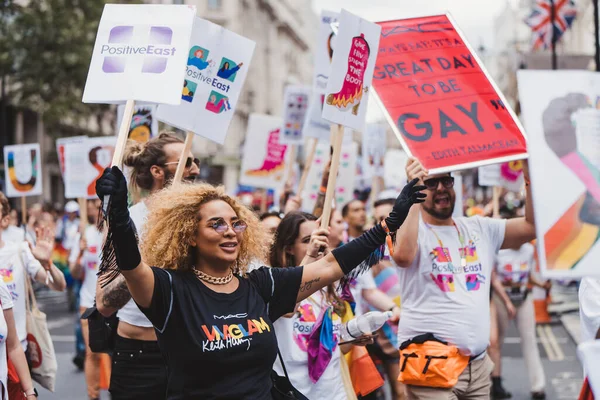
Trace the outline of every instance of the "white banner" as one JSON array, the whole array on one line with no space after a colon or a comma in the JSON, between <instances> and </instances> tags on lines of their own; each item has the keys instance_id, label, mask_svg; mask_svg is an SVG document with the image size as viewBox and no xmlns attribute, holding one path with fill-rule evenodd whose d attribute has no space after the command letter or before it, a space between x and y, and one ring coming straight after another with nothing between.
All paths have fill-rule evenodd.
<instances>
[{"instance_id":1,"label":"white banner","mask_svg":"<svg viewBox=\"0 0 600 400\"><path fill-rule=\"evenodd\" d=\"M528 136L529 165L537 234L538 252L541 272L544 277L571 279L586 276L600 276L597 260L600 256L600 216L599 211L600 201L600 111L594 107L600 95L600 74L586 71L544 71L520 70L517 75L524 122Z\"/></svg>"},{"instance_id":2,"label":"white banner","mask_svg":"<svg viewBox=\"0 0 600 400\"><path fill-rule=\"evenodd\" d=\"M247 132L245 142L239 182L244 185L268 189L276 189L280 187L284 184L286 165L286 155L288 147L280 142L281 134L280 136L282 119L278 117L255 114L251 114L249 119Z\"/></svg>"},{"instance_id":3,"label":"white banner","mask_svg":"<svg viewBox=\"0 0 600 400\"><path fill-rule=\"evenodd\" d=\"M336 184L334 199L336 206L340 208L354 198L354 188L356 169L358 146L355 142L343 143L340 158L340 162ZM317 146L314 159L307 178L306 185L302 198L302 209L307 212L313 212L321 182L324 170L330 159L330 144L321 142Z\"/></svg>"},{"instance_id":4,"label":"white banner","mask_svg":"<svg viewBox=\"0 0 600 400\"><path fill-rule=\"evenodd\" d=\"M323 117L331 122L343 125L358 131L362 131L364 126L368 99L368 90L371 84L378 49L381 27L346 11L342 10L340 17L339 30L336 39L336 50L333 57L323 110Z\"/></svg>"},{"instance_id":5,"label":"white banner","mask_svg":"<svg viewBox=\"0 0 600 400\"><path fill-rule=\"evenodd\" d=\"M391 149L386 152L384 160L384 179L385 187L400 190L406 185L407 179L405 169L408 158L405 152L399 149Z\"/></svg>"},{"instance_id":6,"label":"white banner","mask_svg":"<svg viewBox=\"0 0 600 400\"><path fill-rule=\"evenodd\" d=\"M255 42L201 18L196 18L189 49L186 53L187 65L183 87L179 83L181 102L179 106L159 105L157 119L186 131L192 132L223 145L244 81L246 77L255 46Z\"/></svg>"},{"instance_id":7,"label":"white banner","mask_svg":"<svg viewBox=\"0 0 600 400\"><path fill-rule=\"evenodd\" d=\"M364 179L370 179L374 177L384 177L384 162L386 150L386 125L378 124L367 124L365 131L363 131L362 146L362 169Z\"/></svg>"},{"instance_id":8,"label":"white banner","mask_svg":"<svg viewBox=\"0 0 600 400\"><path fill-rule=\"evenodd\" d=\"M313 81L313 88L316 93L324 93L327 87L327 83L331 67L331 63L335 46L336 36L331 26L332 23L338 23L340 13L323 10L321 14L319 28L317 35L317 40L315 48L315 67Z\"/></svg>"},{"instance_id":9,"label":"white banner","mask_svg":"<svg viewBox=\"0 0 600 400\"><path fill-rule=\"evenodd\" d=\"M309 102L311 94L311 87L300 85L290 85L285 88L283 103L283 122L280 139L281 143L288 144L300 144L303 142L302 138L303 126L307 117Z\"/></svg>"},{"instance_id":10,"label":"white banner","mask_svg":"<svg viewBox=\"0 0 600 400\"><path fill-rule=\"evenodd\" d=\"M100 21L83 97L83 103L123 103L129 100L144 101L154 103L179 104L181 100L181 83L184 79L185 65L196 7L184 5L132 5L106 4Z\"/></svg>"},{"instance_id":11,"label":"white banner","mask_svg":"<svg viewBox=\"0 0 600 400\"><path fill-rule=\"evenodd\" d=\"M93 137L81 142L69 143L65 145L65 171L64 175L65 193L65 198L96 198L95 185L96 180L101 176L105 169L111 165L112 158L116 141L116 137Z\"/></svg>"},{"instance_id":12,"label":"white banner","mask_svg":"<svg viewBox=\"0 0 600 400\"><path fill-rule=\"evenodd\" d=\"M135 103L134 110L128 135L128 139L134 140L143 143L147 142L152 138L158 136L159 132L158 121L156 117L156 112L157 106L154 104L143 104ZM116 133L119 131L125 108L125 105L119 105L117 108L117 123L115 129Z\"/></svg>"},{"instance_id":13,"label":"white banner","mask_svg":"<svg viewBox=\"0 0 600 400\"><path fill-rule=\"evenodd\" d=\"M494 164L481 167L478 168L478 182L480 186L499 186L514 192L518 192L522 190L524 185L523 166L523 160L518 160L499 164Z\"/></svg>"},{"instance_id":14,"label":"white banner","mask_svg":"<svg viewBox=\"0 0 600 400\"><path fill-rule=\"evenodd\" d=\"M325 95L313 92L307 115L306 121L303 128L303 136L316 138L320 141L330 141L330 122L326 120L322 117L324 99Z\"/></svg>"},{"instance_id":15,"label":"white banner","mask_svg":"<svg viewBox=\"0 0 600 400\"><path fill-rule=\"evenodd\" d=\"M62 176L64 180L64 173L65 165L64 167L65 153L65 144L72 143L81 142L87 139L87 136L72 136L74 137L58 138L56 141L56 145L61 176Z\"/></svg>"},{"instance_id":16,"label":"white banner","mask_svg":"<svg viewBox=\"0 0 600 400\"><path fill-rule=\"evenodd\" d=\"M41 158L40 146L37 142L33 144L10 145L4 147L4 162L5 174L6 196L11 197L33 196L42 194L42 181Z\"/></svg>"}]
</instances>

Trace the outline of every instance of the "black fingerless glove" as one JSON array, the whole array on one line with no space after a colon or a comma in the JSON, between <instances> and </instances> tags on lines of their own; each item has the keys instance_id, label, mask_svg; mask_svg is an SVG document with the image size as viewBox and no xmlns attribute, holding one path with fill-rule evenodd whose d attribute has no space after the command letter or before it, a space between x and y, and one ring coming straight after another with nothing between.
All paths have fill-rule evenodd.
<instances>
[{"instance_id":1,"label":"black fingerless glove","mask_svg":"<svg viewBox=\"0 0 600 400\"><path fill-rule=\"evenodd\" d=\"M405 220L413 204L420 203L424 201L426 194L420 192L426 188L426 186L415 186L419 179L415 178L405 186L395 202L393 209L385 220L385 222L390 232L396 232Z\"/></svg>"},{"instance_id":2,"label":"black fingerless glove","mask_svg":"<svg viewBox=\"0 0 600 400\"><path fill-rule=\"evenodd\" d=\"M109 225L109 233L112 237L113 246L116 265L119 270L134 270L141 262L141 257L138 246L138 239L135 226L132 220L128 217L128 222L124 225L115 226L113 225Z\"/></svg>"},{"instance_id":3,"label":"black fingerless glove","mask_svg":"<svg viewBox=\"0 0 600 400\"><path fill-rule=\"evenodd\" d=\"M352 270L371 257L374 251L380 249L385 243L387 234L381 225L377 225L350 242L340 247L333 249L332 253L345 275L348 275ZM379 258L377 256L377 261L372 264L368 261L365 269L373 265L378 262Z\"/></svg>"},{"instance_id":4,"label":"black fingerless glove","mask_svg":"<svg viewBox=\"0 0 600 400\"><path fill-rule=\"evenodd\" d=\"M110 203L108 206L108 214L109 224L117 226L126 225L129 219L127 182L119 167L113 166L114 167L105 169L104 173L96 182L96 192L99 198L104 202L106 196L110 196Z\"/></svg>"}]
</instances>

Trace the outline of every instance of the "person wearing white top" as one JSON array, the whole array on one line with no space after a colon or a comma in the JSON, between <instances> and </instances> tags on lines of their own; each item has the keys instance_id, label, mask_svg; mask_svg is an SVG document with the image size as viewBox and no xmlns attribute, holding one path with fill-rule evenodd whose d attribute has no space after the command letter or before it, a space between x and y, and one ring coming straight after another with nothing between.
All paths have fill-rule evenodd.
<instances>
[{"instance_id":1,"label":"person wearing white top","mask_svg":"<svg viewBox=\"0 0 600 400\"><path fill-rule=\"evenodd\" d=\"M529 174L525 163L524 171L527 192L525 217L506 220L476 217L464 218L452 218L455 203L454 178L448 173L430 175L418 160L410 158L406 166L408 181L417 178L427 187L427 197L422 204L411 209L405 222L397 232L393 258L399 269L402 304L402 315L398 330L398 343L408 345L410 340L420 335L431 334L437 339L457 347L461 355L469 357L467 366L457 378L457 382L453 387L445 388L427 386L428 382L423 380L416 385L405 385L408 399L441 399L490 398L492 363L486 352L490 336L490 310L489 301L491 277L497 252L502 248L517 248L535 238L535 229L529 184ZM401 353L401 362L411 362ZM403 371L399 374L402 381Z\"/></svg>"},{"instance_id":2,"label":"person wearing white top","mask_svg":"<svg viewBox=\"0 0 600 400\"><path fill-rule=\"evenodd\" d=\"M47 227L37 231L36 246L30 249L30 244L24 241L18 242L0 242L0 274L13 298L17 333L25 351L27 347L26 314L25 297L27 292L25 280L30 278L40 283L45 284L50 288L57 291L64 291L66 283L63 273L50 261L54 245L53 234ZM2 209L2 219L0 223L1 231L7 228L10 206L4 194L0 191L0 205Z\"/></svg>"},{"instance_id":3,"label":"person wearing white top","mask_svg":"<svg viewBox=\"0 0 600 400\"><path fill-rule=\"evenodd\" d=\"M120 276L102 288L102 276L98 280L96 294L96 307L101 314L108 318L116 312L119 321L113 359L109 392L113 400L136 399L164 399L166 394L167 380L167 372L165 363L159 350L155 331L152 324L132 299L123 276ZM130 168L131 174L129 182L135 202L142 191L148 193L149 197L130 208L130 216L136 228L139 240L143 240L143 233L148 213L148 205L151 201L151 195L162 189L171 182L184 149L184 143L179 137L169 133L163 133L144 144L130 141L125 152L124 164ZM184 180L193 181L199 173L199 162L190 151L186 156L186 162L183 176Z\"/></svg>"},{"instance_id":4,"label":"person wearing white top","mask_svg":"<svg viewBox=\"0 0 600 400\"><path fill-rule=\"evenodd\" d=\"M74 278L82 280L81 288L79 294L80 316L88 308L94 305L97 277L97 273L100 262L100 257L103 241L102 233L96 227L97 218L100 207L100 200L87 200L87 211L89 223L84 232L83 239L79 233L76 239L80 246L73 246L69 258L69 269L71 274ZM89 399L95 399L99 398L100 390L100 353L94 353L89 347L89 332L87 319L81 319L82 333L86 349L85 354L84 369L88 394Z\"/></svg>"}]
</instances>

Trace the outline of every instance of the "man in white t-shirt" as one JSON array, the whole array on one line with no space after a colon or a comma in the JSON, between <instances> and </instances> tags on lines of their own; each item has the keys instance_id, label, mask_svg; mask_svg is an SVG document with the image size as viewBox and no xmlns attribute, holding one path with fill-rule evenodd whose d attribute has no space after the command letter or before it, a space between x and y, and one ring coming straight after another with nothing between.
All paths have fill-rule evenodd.
<instances>
[{"instance_id":1,"label":"man in white t-shirt","mask_svg":"<svg viewBox=\"0 0 600 400\"><path fill-rule=\"evenodd\" d=\"M117 312L119 322L113 358L113 364L109 391L113 400L165 398L167 379L166 365L159 350L156 335L153 325L139 309L131 297L124 279L120 274L117 279L102 288L102 278L98 279L96 294L96 306L101 314L107 317ZM151 195L160 190L171 182L184 149L184 142L173 134L163 133L143 145L130 141L123 161L131 170L130 186L132 192L146 191L150 196L130 208L130 216L137 230L140 240L143 240L144 228L148 212L147 202L151 201ZM186 162L183 174L183 180L192 181L199 175L199 161L189 152L186 156Z\"/></svg>"},{"instance_id":2,"label":"man in white t-shirt","mask_svg":"<svg viewBox=\"0 0 600 400\"><path fill-rule=\"evenodd\" d=\"M437 339L457 347L462 355L470 357L468 365L461 373L455 386L448 388L430 387L425 379L417 385L406 385L408 399L488 399L490 393L493 364L486 352L490 336L490 312L489 308L490 282L496 254L502 248L515 248L536 238L531 201L526 202L526 217L507 220L476 217L466 218L452 218L455 202L454 180L450 174L429 175L420 162L414 159L409 159L406 166L408 181L417 178L427 187L425 202L412 208L406 220L397 232L395 249L393 259L399 267L402 304L402 315L398 330L398 343L402 344L418 336L430 333ZM401 351L401 365L407 359ZM527 201L530 197L530 190L527 182ZM528 183L528 171L525 167L525 178ZM432 362L444 363L443 359Z\"/></svg>"},{"instance_id":3,"label":"man in white t-shirt","mask_svg":"<svg viewBox=\"0 0 600 400\"><path fill-rule=\"evenodd\" d=\"M14 304L14 313L18 337L26 351L27 346L26 313L25 297L27 293L26 280L30 278L47 285L52 289L58 291L63 291L66 286L64 275L54 264L51 259L54 242L54 232L46 228L38 230L38 236L36 242L36 246L30 249L28 242L4 242L1 232L8 226L10 207L8 200L2 192L0 192L0 274L12 296Z\"/></svg>"}]
</instances>

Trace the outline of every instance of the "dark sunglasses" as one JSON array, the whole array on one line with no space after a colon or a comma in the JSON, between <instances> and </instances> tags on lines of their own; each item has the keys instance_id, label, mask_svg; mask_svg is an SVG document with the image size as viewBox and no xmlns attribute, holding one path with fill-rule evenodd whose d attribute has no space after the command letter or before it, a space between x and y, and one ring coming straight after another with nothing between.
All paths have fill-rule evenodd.
<instances>
[{"instance_id":1,"label":"dark sunglasses","mask_svg":"<svg viewBox=\"0 0 600 400\"><path fill-rule=\"evenodd\" d=\"M199 169L200 165L200 160L197 158L188 157L186 161L185 166L186 169L190 169L192 167L192 163L194 163ZM176 161L174 162L169 162L164 164L165 166L168 165L177 164L180 162Z\"/></svg>"},{"instance_id":2,"label":"dark sunglasses","mask_svg":"<svg viewBox=\"0 0 600 400\"><path fill-rule=\"evenodd\" d=\"M217 233L221 234L225 233L228 229L229 225L223 218L219 218L210 225L209 226L213 228ZM232 230L236 233L242 233L246 230L247 226L246 221L238 220L233 222L231 226Z\"/></svg>"},{"instance_id":3,"label":"dark sunglasses","mask_svg":"<svg viewBox=\"0 0 600 400\"><path fill-rule=\"evenodd\" d=\"M452 188L454 185L454 177L448 176L443 176L445 177L434 178L428 179L423 182L425 186L426 186L428 190L433 190L437 189L438 186L441 181L443 187L446 188Z\"/></svg>"}]
</instances>

